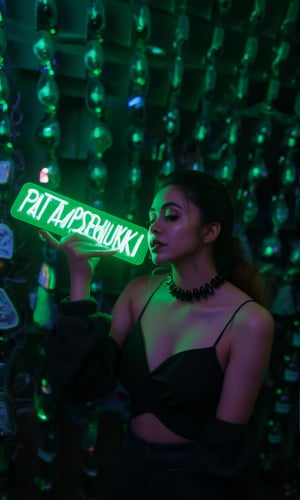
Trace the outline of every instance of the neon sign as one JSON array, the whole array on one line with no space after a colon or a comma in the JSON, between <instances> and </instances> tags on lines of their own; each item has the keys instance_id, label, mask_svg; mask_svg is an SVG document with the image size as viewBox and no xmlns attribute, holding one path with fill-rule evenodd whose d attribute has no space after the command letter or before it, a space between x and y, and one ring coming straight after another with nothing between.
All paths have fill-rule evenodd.
<instances>
[{"instance_id":1,"label":"neon sign","mask_svg":"<svg viewBox=\"0 0 300 500\"><path fill-rule=\"evenodd\" d=\"M17 219L61 236L65 236L74 233L78 233L95 241L100 245L112 249L119 249L113 256L139 266L143 261L148 250L147 237L147 229L107 213L98 210L40 186L32 183L26 183L22 187L11 208L11 215Z\"/></svg>"}]
</instances>

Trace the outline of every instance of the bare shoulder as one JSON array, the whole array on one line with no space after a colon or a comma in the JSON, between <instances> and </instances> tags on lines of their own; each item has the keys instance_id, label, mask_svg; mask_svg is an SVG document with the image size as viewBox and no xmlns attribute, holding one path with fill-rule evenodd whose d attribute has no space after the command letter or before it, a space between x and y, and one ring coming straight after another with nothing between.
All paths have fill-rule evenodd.
<instances>
[{"instance_id":1,"label":"bare shoulder","mask_svg":"<svg viewBox=\"0 0 300 500\"><path fill-rule=\"evenodd\" d=\"M130 302L133 309L138 316L141 309L149 298L159 286L163 280L165 276L163 275L151 275L142 275L132 280L126 287L123 293L125 294L127 298Z\"/></svg>"},{"instance_id":2,"label":"bare shoulder","mask_svg":"<svg viewBox=\"0 0 300 500\"><path fill-rule=\"evenodd\" d=\"M272 315L269 310L264 307L256 302L250 302L241 309L240 320L241 326L243 326L246 332L251 332L253 335L259 333L265 332L266 336L269 333L273 334L274 326L274 319Z\"/></svg>"},{"instance_id":3,"label":"bare shoulder","mask_svg":"<svg viewBox=\"0 0 300 500\"><path fill-rule=\"evenodd\" d=\"M243 305L236 315L233 321L228 363L226 367L222 392L217 411L217 416L223 420L235 423L244 423L248 422L252 411L267 369L269 364L273 341L274 323L272 316L268 310L253 301Z\"/></svg>"},{"instance_id":4,"label":"bare shoulder","mask_svg":"<svg viewBox=\"0 0 300 500\"><path fill-rule=\"evenodd\" d=\"M235 319L233 327L233 334L234 346L242 348L248 348L249 344L259 346L261 347L265 345L266 348L270 347L273 341L274 329L274 318L268 309L255 302L249 302L240 309Z\"/></svg>"},{"instance_id":5,"label":"bare shoulder","mask_svg":"<svg viewBox=\"0 0 300 500\"><path fill-rule=\"evenodd\" d=\"M260 304L247 294L230 282L226 282L220 291L220 301L226 306L228 317L233 314L233 320L229 323L233 338L244 338L248 336L252 337L258 335L272 336L274 329L274 320L272 315L268 309Z\"/></svg>"},{"instance_id":6,"label":"bare shoulder","mask_svg":"<svg viewBox=\"0 0 300 500\"><path fill-rule=\"evenodd\" d=\"M112 313L113 318L112 327L112 335L118 343L122 343L133 325L136 321L144 305L147 300L159 285L159 284L164 278L160 276L143 275L136 278L129 282L120 295L115 304Z\"/></svg>"}]
</instances>

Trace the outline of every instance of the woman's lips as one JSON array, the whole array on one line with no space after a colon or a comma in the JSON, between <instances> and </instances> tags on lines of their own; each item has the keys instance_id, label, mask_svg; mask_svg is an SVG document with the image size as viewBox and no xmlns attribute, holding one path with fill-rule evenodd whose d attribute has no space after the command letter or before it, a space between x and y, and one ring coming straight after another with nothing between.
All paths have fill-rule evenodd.
<instances>
[{"instance_id":1,"label":"woman's lips","mask_svg":"<svg viewBox=\"0 0 300 500\"><path fill-rule=\"evenodd\" d=\"M167 245L165 245L165 244L159 241L156 240L152 242L150 246L152 251L153 252L157 252L162 248Z\"/></svg>"}]
</instances>

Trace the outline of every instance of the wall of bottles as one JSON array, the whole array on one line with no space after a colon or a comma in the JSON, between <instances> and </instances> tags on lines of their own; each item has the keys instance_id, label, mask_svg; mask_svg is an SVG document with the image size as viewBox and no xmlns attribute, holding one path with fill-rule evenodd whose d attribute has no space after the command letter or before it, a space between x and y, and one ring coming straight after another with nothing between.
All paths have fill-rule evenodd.
<instances>
[{"instance_id":1,"label":"wall of bottles","mask_svg":"<svg viewBox=\"0 0 300 500\"><path fill-rule=\"evenodd\" d=\"M145 191L156 179L173 171L177 165L178 141L182 139L190 145L180 150L181 167L212 173L227 186L233 197L238 213L237 231L250 257L254 259L270 283L274 297L272 310L277 324L271 362L257 405L256 414L261 443L261 500L298 499L300 421L299 417L300 305L299 289L300 243L298 232L300 213L299 155L300 121L299 69L294 70L298 46L299 1L291 0L282 9L275 37L263 27L271 5L262 0L254 0L244 21L244 44L235 64L230 66L230 90L225 102L218 102L218 89L228 83L221 69L228 37L236 34L230 23L233 1L201 2L196 19L204 28L203 19L215 25L208 36L203 28L206 43L197 82L192 85L190 43L196 31L192 29L195 2L182 1L168 2L174 29L169 49L154 39L163 39L154 29L153 17L164 14L163 9L157 14L157 2L144 1L122 2L131 14L130 25L122 28L129 33L125 62L128 75L123 100L127 120L124 132L126 145L112 167L110 153L114 148L117 125L110 121L111 83L105 71L112 24L111 5L119 2L88 0L85 5L81 56L76 55L84 90L80 103L85 128L83 182L87 202L99 209L111 208L111 199L122 206L121 216L137 222ZM33 499L39 494L44 498L51 494L58 448L56 422L50 387L44 372L43 341L56 319L58 301L62 292L58 285L61 269L57 253L39 241L37 272L28 266L24 250L28 231L10 219L9 206L29 174L23 152L20 148L20 128L23 124L21 83L9 50L17 30L9 14L13 6L2 0L0 4L0 355L0 492L4 498L19 480L24 498ZM32 134L30 149L35 151L34 180L59 191L63 186L65 160L82 160L61 148L64 118L60 110L70 113L62 94L64 68L59 63L62 51L59 12L63 5L55 0L34 0L32 4L30 43L36 66L33 72L36 85L35 95L30 105L39 118ZM81 464L81 473L77 485L84 499L92 490L98 465L95 458L95 444L99 441L98 410L85 407L80 428L74 426L73 437ZM165 98L162 106L154 106L160 119L152 122L151 77L167 64L167 78L161 78L159 91ZM101 278L93 286L100 308L109 309L116 297L115 289L106 295ZM196 94L192 116L186 136L183 129L184 99L188 101L186 87ZM254 83L260 79L265 83L263 95L258 105L246 107ZM259 75L255 65L260 61L262 37L268 40L269 53L264 73ZM115 396L117 412L123 422L126 418L126 396L119 388ZM279 104L288 81L292 102L289 113L282 111ZM268 155L275 129L280 146L278 155L269 162ZM117 197L110 196L110 183L117 185ZM240 158L240 146L246 135L247 141ZM250 130L243 128L247 119L254 125ZM26 253L37 255L33 244ZM125 174L121 176L121 163Z\"/></svg>"}]
</instances>

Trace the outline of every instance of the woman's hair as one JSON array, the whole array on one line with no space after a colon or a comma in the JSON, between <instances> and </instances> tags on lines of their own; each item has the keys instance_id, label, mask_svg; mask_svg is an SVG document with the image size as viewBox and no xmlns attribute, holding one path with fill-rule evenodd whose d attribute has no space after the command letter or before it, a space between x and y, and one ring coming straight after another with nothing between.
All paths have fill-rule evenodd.
<instances>
[{"instance_id":1,"label":"woman's hair","mask_svg":"<svg viewBox=\"0 0 300 500\"><path fill-rule=\"evenodd\" d=\"M218 222L221 227L220 233L213 246L213 256L218 272L222 274L235 285L263 305L268 306L270 302L270 295L255 265L247 260L243 252L240 240L233 235L234 227L234 209L229 194L223 184L214 177L208 174L199 171L187 170L179 170L161 178L158 187L160 189L172 185L181 186L189 199L200 209L204 224L214 222Z\"/></svg>"}]
</instances>

